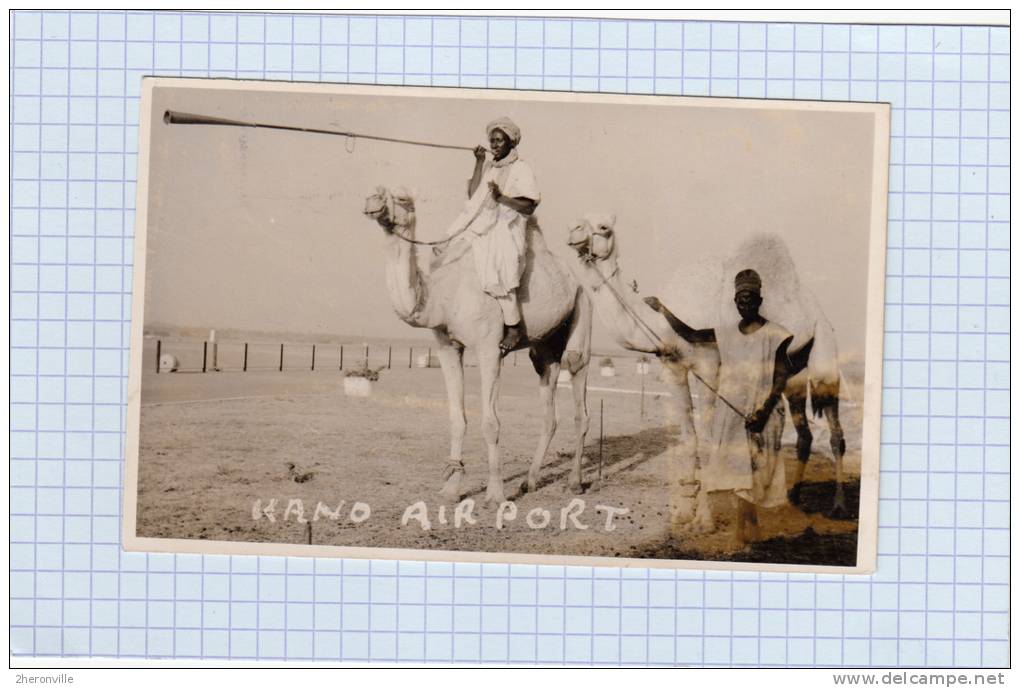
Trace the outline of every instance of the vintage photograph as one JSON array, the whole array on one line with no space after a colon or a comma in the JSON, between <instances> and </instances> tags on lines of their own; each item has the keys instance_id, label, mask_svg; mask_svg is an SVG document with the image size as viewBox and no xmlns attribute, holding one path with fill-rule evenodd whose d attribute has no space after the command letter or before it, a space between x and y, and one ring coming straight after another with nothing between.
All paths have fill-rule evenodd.
<instances>
[{"instance_id":1,"label":"vintage photograph","mask_svg":"<svg viewBox=\"0 0 1020 688\"><path fill-rule=\"evenodd\" d=\"M124 539L130 550L789 571L872 572L876 556L886 210L890 108L884 104L151 78L144 81L141 105Z\"/></svg>"}]
</instances>

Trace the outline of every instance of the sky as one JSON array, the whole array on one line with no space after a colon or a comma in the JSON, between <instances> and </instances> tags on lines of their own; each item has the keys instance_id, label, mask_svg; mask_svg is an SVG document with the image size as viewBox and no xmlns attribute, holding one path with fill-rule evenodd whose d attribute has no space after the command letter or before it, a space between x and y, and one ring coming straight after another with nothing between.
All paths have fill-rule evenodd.
<instances>
[{"instance_id":1,"label":"sky","mask_svg":"<svg viewBox=\"0 0 1020 688\"><path fill-rule=\"evenodd\" d=\"M875 121L872 113L809 109L736 107L727 99L635 99L578 103L567 94L544 94L549 100L523 99L508 91L495 98L469 97L416 96L398 86L369 95L321 91L222 90L156 86L152 98L145 295L145 327L215 328L402 339L420 334L398 319L389 304L384 281L384 238L381 228L362 214L364 199L377 185L409 187L416 193L419 239L440 239L463 204L474 160L471 153L320 135L245 128L164 124L162 114L167 109L249 121L334 129L468 146L485 143L485 123L501 115L511 116L523 131L518 154L531 163L543 195L536 215L551 249L566 257L569 223L588 212L614 212L623 273L637 280L643 294L657 294L693 254L723 254L744 238L763 231L784 237L803 283L814 291L835 329L843 352L863 352ZM605 345L610 338L596 319L595 343Z\"/></svg>"}]
</instances>

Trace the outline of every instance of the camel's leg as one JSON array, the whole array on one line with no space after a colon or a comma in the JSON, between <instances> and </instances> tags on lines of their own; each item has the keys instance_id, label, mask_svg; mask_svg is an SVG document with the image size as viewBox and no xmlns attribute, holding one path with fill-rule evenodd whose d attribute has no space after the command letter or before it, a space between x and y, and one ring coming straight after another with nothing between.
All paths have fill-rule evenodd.
<instances>
[{"instance_id":1,"label":"camel's leg","mask_svg":"<svg viewBox=\"0 0 1020 688\"><path fill-rule=\"evenodd\" d=\"M692 529L711 531L714 527L713 518L706 499L697 499L699 493L704 493L704 486L699 486L698 464L698 445L693 416L693 405L687 369L667 366L667 371L674 384L671 413L674 417L669 419L679 425L679 433L675 442L669 451L673 452L670 462L670 489L671 531L679 535L681 527L693 521Z\"/></svg>"},{"instance_id":2,"label":"camel's leg","mask_svg":"<svg viewBox=\"0 0 1020 688\"><path fill-rule=\"evenodd\" d=\"M579 289L564 353L560 359L570 372L574 406L575 436L575 448L572 466L568 482L569 489L577 495L583 491L582 482L582 467L585 443L590 421L587 405L587 381L591 352L592 306L587 294Z\"/></svg>"},{"instance_id":3,"label":"camel's leg","mask_svg":"<svg viewBox=\"0 0 1020 688\"><path fill-rule=\"evenodd\" d=\"M775 407L774 411L777 417L777 422L779 427L774 437L774 449L777 453L782 449L782 436L785 430L786 416L786 406L780 401Z\"/></svg>"},{"instance_id":4,"label":"camel's leg","mask_svg":"<svg viewBox=\"0 0 1020 688\"><path fill-rule=\"evenodd\" d=\"M757 506L745 500L733 493L731 498L735 508L733 537L738 546L745 546L761 539Z\"/></svg>"},{"instance_id":5,"label":"camel's leg","mask_svg":"<svg viewBox=\"0 0 1020 688\"><path fill-rule=\"evenodd\" d=\"M459 500L461 479L464 473L462 450L466 426L464 394L463 347L438 333L436 338L440 345L437 353L443 373L448 397L449 414L451 438L450 453L444 472L445 483L440 494L446 499Z\"/></svg>"},{"instance_id":6,"label":"camel's leg","mask_svg":"<svg viewBox=\"0 0 1020 688\"><path fill-rule=\"evenodd\" d=\"M830 430L830 444L835 462L836 493L833 507L829 517L846 517L847 511L844 488L843 460L846 448L845 440L839 419L838 405L828 405L823 412L828 422Z\"/></svg>"},{"instance_id":7,"label":"camel's leg","mask_svg":"<svg viewBox=\"0 0 1020 688\"><path fill-rule=\"evenodd\" d=\"M690 433L694 438L697 460L698 495L695 501L695 515L689 530L694 533L711 533L716 531L715 517L704 478L709 469L707 463L712 452L711 440L716 411L718 405L715 393L705 382L715 389L719 388L719 352L713 349L696 348L693 369L702 379L690 379L687 375L683 375L683 383L687 393L680 393L680 397L691 401L691 408L694 409L694 397L690 390L695 384L699 395L701 415L699 426L692 423ZM697 432L700 425L702 432Z\"/></svg>"},{"instance_id":8,"label":"camel's leg","mask_svg":"<svg viewBox=\"0 0 1020 688\"><path fill-rule=\"evenodd\" d=\"M712 389L718 389L720 364L718 352L715 348L695 347L692 363L692 369L701 379L687 379L692 401L697 396L698 404L694 407L697 412L698 420L694 432L697 439L697 455L701 461L707 461L711 450L710 442L717 403L717 397Z\"/></svg>"},{"instance_id":9,"label":"camel's leg","mask_svg":"<svg viewBox=\"0 0 1020 688\"><path fill-rule=\"evenodd\" d=\"M806 414L806 388L792 388L788 387L786 391L787 400L790 410L791 419L797 434L796 451L798 460L795 468L792 486L788 493L788 497L791 503L796 506L800 506L800 492L806 465L810 457L813 436L810 430L808 418Z\"/></svg>"},{"instance_id":10,"label":"camel's leg","mask_svg":"<svg viewBox=\"0 0 1020 688\"><path fill-rule=\"evenodd\" d=\"M478 363L481 375L482 423L483 435L487 446L489 474L485 499L487 503L499 504L505 501L498 445L500 425L497 413L498 394L501 359L498 347L478 350Z\"/></svg>"},{"instance_id":11,"label":"camel's leg","mask_svg":"<svg viewBox=\"0 0 1020 688\"><path fill-rule=\"evenodd\" d=\"M709 493L705 488L704 483L699 481L699 488L696 499L695 506L695 516L688 530L694 534L704 534L716 532L716 525L715 514L712 509L709 497Z\"/></svg>"},{"instance_id":12,"label":"camel's leg","mask_svg":"<svg viewBox=\"0 0 1020 688\"><path fill-rule=\"evenodd\" d=\"M583 492L582 479L582 466L586 437L589 430L590 420L587 405L587 389L588 359L578 351L574 359L574 352L567 351L567 360L572 372L571 386L575 410L575 451L568 485L570 490L576 494ZM579 371L575 365L574 360L583 360L583 364Z\"/></svg>"},{"instance_id":13,"label":"camel's leg","mask_svg":"<svg viewBox=\"0 0 1020 688\"><path fill-rule=\"evenodd\" d=\"M530 352L533 364L540 379L539 393L540 397L540 404L543 410L543 423L538 444L529 469L525 489L529 492L536 492L540 471L550 443L557 427L557 420L555 395L560 365L559 359L551 357L549 352L539 347L533 347Z\"/></svg>"}]
</instances>

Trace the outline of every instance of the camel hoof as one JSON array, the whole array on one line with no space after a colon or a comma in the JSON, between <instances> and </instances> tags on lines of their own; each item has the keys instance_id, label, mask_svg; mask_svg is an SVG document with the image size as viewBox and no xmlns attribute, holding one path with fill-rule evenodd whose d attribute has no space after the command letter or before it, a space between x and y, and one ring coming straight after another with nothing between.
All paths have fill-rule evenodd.
<instances>
[{"instance_id":1,"label":"camel hoof","mask_svg":"<svg viewBox=\"0 0 1020 688\"><path fill-rule=\"evenodd\" d=\"M691 529L693 525L693 514L689 513L674 513L671 517L669 526L671 535L675 538L680 539L691 535Z\"/></svg>"},{"instance_id":2,"label":"camel hoof","mask_svg":"<svg viewBox=\"0 0 1020 688\"><path fill-rule=\"evenodd\" d=\"M675 522L672 526L672 530L674 538L694 537L706 535L716 532L714 524L697 521L690 521L683 523Z\"/></svg>"},{"instance_id":3,"label":"camel hoof","mask_svg":"<svg viewBox=\"0 0 1020 688\"><path fill-rule=\"evenodd\" d=\"M836 503L833 507L827 514L828 518L834 520L845 520L851 517L846 505L842 503Z\"/></svg>"},{"instance_id":4,"label":"camel hoof","mask_svg":"<svg viewBox=\"0 0 1020 688\"><path fill-rule=\"evenodd\" d=\"M577 483L571 483L568 488L571 493L577 495L584 494L584 486L579 482Z\"/></svg>"},{"instance_id":5,"label":"camel hoof","mask_svg":"<svg viewBox=\"0 0 1020 688\"><path fill-rule=\"evenodd\" d=\"M502 484L497 487L489 486L486 491L484 502L487 504L493 504L498 505L506 501L502 487Z\"/></svg>"},{"instance_id":6,"label":"camel hoof","mask_svg":"<svg viewBox=\"0 0 1020 688\"><path fill-rule=\"evenodd\" d=\"M800 496L801 484L797 483L789 490L787 494L789 502L796 507L800 507L801 503Z\"/></svg>"},{"instance_id":7,"label":"camel hoof","mask_svg":"<svg viewBox=\"0 0 1020 688\"><path fill-rule=\"evenodd\" d=\"M673 509L671 515L671 520L673 523L687 525L693 522L696 516L694 509L685 507L678 507Z\"/></svg>"},{"instance_id":8,"label":"camel hoof","mask_svg":"<svg viewBox=\"0 0 1020 688\"><path fill-rule=\"evenodd\" d=\"M440 492L441 497L448 500L459 501L460 497L460 488L461 472L454 472L447 480Z\"/></svg>"},{"instance_id":9,"label":"camel hoof","mask_svg":"<svg viewBox=\"0 0 1020 688\"><path fill-rule=\"evenodd\" d=\"M707 535L715 532L716 528L716 524L711 520L701 519L697 519L689 525L688 529L691 534L698 535Z\"/></svg>"},{"instance_id":10,"label":"camel hoof","mask_svg":"<svg viewBox=\"0 0 1020 688\"><path fill-rule=\"evenodd\" d=\"M539 480L538 475L532 475L530 471L526 480L522 482L522 490L528 493L534 493L538 491L539 485Z\"/></svg>"},{"instance_id":11,"label":"camel hoof","mask_svg":"<svg viewBox=\"0 0 1020 688\"><path fill-rule=\"evenodd\" d=\"M849 511L846 506L845 495L842 484L837 484L837 487L833 506L828 515L829 518L834 519L846 519L850 517Z\"/></svg>"}]
</instances>

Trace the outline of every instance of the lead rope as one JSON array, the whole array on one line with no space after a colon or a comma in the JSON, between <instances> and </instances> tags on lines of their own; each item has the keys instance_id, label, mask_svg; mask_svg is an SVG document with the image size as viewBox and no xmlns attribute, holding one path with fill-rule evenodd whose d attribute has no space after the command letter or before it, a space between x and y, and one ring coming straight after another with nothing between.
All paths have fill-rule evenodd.
<instances>
[{"instance_id":1,"label":"lead rope","mask_svg":"<svg viewBox=\"0 0 1020 688\"><path fill-rule=\"evenodd\" d=\"M615 272L604 280L599 286L607 286L618 302L639 327L641 327L654 343L658 342L660 350L667 351L671 348L666 343L633 309L622 297L609 280L619 272ZM689 367L688 371L707 388L715 394L727 406L743 419L748 418L745 414L727 399L715 388L702 378L694 369Z\"/></svg>"}]
</instances>

